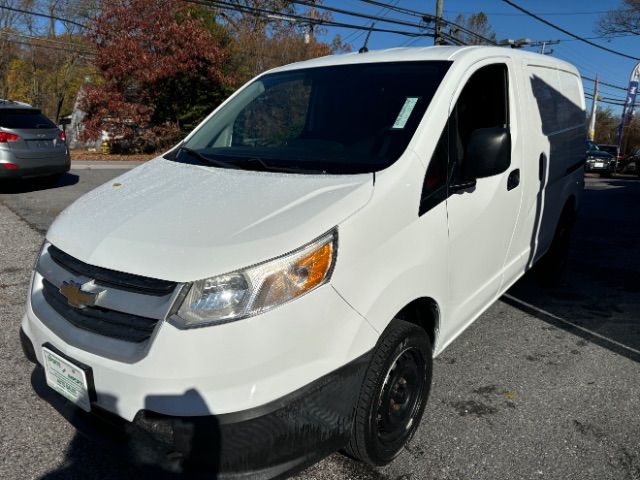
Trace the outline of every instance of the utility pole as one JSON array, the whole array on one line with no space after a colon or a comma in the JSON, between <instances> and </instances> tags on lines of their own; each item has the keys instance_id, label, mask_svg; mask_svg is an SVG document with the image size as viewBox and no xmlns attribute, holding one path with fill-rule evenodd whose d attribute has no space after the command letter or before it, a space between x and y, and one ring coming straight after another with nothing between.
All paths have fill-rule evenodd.
<instances>
[{"instance_id":1,"label":"utility pole","mask_svg":"<svg viewBox=\"0 0 640 480\"><path fill-rule=\"evenodd\" d=\"M551 54L553 53L553 49L547 50L547 46L552 45L558 44L561 42L558 40L543 40L545 41L540 41L532 43L530 46L541 46L540 51L539 53L543 55L547 54Z\"/></svg>"},{"instance_id":2,"label":"utility pole","mask_svg":"<svg viewBox=\"0 0 640 480\"><path fill-rule=\"evenodd\" d=\"M434 45L443 45L441 34L442 25L443 9L443 0L436 0L436 13L435 28Z\"/></svg>"},{"instance_id":3,"label":"utility pole","mask_svg":"<svg viewBox=\"0 0 640 480\"><path fill-rule=\"evenodd\" d=\"M589 125L588 130L588 138L593 142L595 138L596 115L597 111L598 89L599 80L598 78L598 74L596 74L594 85L593 97L591 109L591 113Z\"/></svg>"}]
</instances>

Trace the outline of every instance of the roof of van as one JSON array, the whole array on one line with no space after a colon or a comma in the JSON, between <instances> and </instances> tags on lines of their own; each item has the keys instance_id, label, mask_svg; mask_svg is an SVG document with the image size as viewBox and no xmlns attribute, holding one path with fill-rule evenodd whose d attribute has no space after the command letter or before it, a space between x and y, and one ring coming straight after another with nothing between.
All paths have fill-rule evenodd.
<instances>
[{"instance_id":1,"label":"roof of van","mask_svg":"<svg viewBox=\"0 0 640 480\"><path fill-rule=\"evenodd\" d=\"M332 55L294 63L277 68L271 71L283 71L293 69L364 63L411 61L425 61L434 60L454 61L466 59L472 60L484 57L499 56L506 56L516 59L527 59L536 63L575 71L575 66L556 58L542 55L528 51L507 47L485 46L432 46L430 47L421 47L393 48L362 53L355 52L344 54Z\"/></svg>"}]
</instances>

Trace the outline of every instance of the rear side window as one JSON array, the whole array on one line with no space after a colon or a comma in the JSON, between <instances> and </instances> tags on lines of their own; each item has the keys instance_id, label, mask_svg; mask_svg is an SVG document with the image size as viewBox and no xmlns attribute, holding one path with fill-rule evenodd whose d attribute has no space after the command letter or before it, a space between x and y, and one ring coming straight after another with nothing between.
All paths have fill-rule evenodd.
<instances>
[{"instance_id":1,"label":"rear side window","mask_svg":"<svg viewBox=\"0 0 640 480\"><path fill-rule=\"evenodd\" d=\"M11 129L46 129L57 128L55 124L46 117L38 109L0 109L0 127Z\"/></svg>"},{"instance_id":2,"label":"rear side window","mask_svg":"<svg viewBox=\"0 0 640 480\"><path fill-rule=\"evenodd\" d=\"M580 89L578 77L571 73L546 67L529 65L528 69L530 82L535 101L539 111L543 134L548 135L570 128L583 125L585 121L584 110L582 104L582 95Z\"/></svg>"}]
</instances>

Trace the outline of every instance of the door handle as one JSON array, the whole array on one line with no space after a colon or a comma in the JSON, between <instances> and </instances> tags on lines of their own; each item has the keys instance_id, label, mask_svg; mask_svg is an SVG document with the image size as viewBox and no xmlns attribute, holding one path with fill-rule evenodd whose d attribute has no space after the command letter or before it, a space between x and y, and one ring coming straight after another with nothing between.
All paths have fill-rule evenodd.
<instances>
[{"instance_id":1,"label":"door handle","mask_svg":"<svg viewBox=\"0 0 640 480\"><path fill-rule=\"evenodd\" d=\"M515 188L519 185L520 181L520 170L518 169L514 169L516 170L511 171L508 177L507 188L508 192L509 191Z\"/></svg>"},{"instance_id":2,"label":"door handle","mask_svg":"<svg viewBox=\"0 0 640 480\"><path fill-rule=\"evenodd\" d=\"M541 182L544 181L545 177L546 163L546 156L544 152L540 154L539 161L539 179Z\"/></svg>"}]
</instances>

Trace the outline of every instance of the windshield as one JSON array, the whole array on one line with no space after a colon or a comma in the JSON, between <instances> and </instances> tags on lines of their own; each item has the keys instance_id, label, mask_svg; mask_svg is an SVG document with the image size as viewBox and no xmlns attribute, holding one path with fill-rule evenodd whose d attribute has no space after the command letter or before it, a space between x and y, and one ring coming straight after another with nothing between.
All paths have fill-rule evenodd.
<instances>
[{"instance_id":1,"label":"windshield","mask_svg":"<svg viewBox=\"0 0 640 480\"><path fill-rule=\"evenodd\" d=\"M606 145L598 145L598 149L605 152L615 155L617 154L617 148L616 146Z\"/></svg>"},{"instance_id":2,"label":"windshield","mask_svg":"<svg viewBox=\"0 0 640 480\"><path fill-rule=\"evenodd\" d=\"M40 110L34 109L0 109L0 127L11 129L46 129L57 128L56 125L43 115L41 114Z\"/></svg>"},{"instance_id":3,"label":"windshield","mask_svg":"<svg viewBox=\"0 0 640 480\"><path fill-rule=\"evenodd\" d=\"M304 69L266 75L250 84L197 130L194 134L171 159L181 162L208 164L218 167L310 173L362 173L380 170L394 163L406 148L451 62L425 62L395 62L349 65Z\"/></svg>"}]
</instances>

